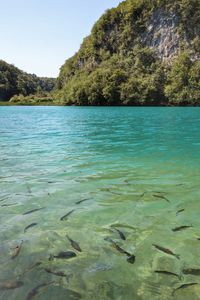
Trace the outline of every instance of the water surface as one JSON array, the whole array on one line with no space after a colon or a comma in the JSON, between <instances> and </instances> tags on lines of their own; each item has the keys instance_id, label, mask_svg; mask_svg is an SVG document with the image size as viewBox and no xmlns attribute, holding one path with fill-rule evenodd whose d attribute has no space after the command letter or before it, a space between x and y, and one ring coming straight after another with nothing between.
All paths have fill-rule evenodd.
<instances>
[{"instance_id":1,"label":"water surface","mask_svg":"<svg viewBox=\"0 0 200 300\"><path fill-rule=\"evenodd\" d=\"M184 268L200 268L200 226L199 209L200 191L199 187L200 177L200 108L112 108L100 107L96 108L70 107L0 107L0 286L7 280L21 280L24 286L11 290L0 290L0 299L24 300L33 287L54 281L50 286L40 289L36 299L61 299L137 300L200 299L200 281L200 276L186 275L180 277L154 273L155 270L169 271L181 275ZM76 252L77 256L69 260L57 259L49 262L49 257L68 250ZM115 249L111 240L123 249L136 257L134 265L126 261L128 257ZM180 259L156 249L153 244L167 248L180 255ZM177 290L173 298L171 292L182 284L193 282L199 284L183 289ZM64 272L67 276L62 278L46 272L45 268ZM66 234L80 245L82 252L76 251L67 239ZM24 240L18 257L11 259L13 249ZM174 233L172 229L183 225L194 226ZM122 240L116 228L124 233L126 240ZM66 220L61 221L60 218L73 210ZM25 227L33 223L37 224L24 232ZM23 213L40 208L44 209L27 214ZM32 268L38 261L43 263ZM181 209L185 210L176 214Z\"/></svg>"}]
</instances>

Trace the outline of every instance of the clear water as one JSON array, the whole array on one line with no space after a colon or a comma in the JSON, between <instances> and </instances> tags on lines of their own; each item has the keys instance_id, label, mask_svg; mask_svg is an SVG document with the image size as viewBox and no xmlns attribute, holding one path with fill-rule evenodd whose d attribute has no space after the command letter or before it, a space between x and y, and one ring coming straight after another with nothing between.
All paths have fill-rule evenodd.
<instances>
[{"instance_id":1,"label":"clear water","mask_svg":"<svg viewBox=\"0 0 200 300\"><path fill-rule=\"evenodd\" d=\"M51 285L38 289L37 299L100 299L131 300L200 299L200 281L200 276L181 274L184 268L200 268L200 223L199 212L200 202L200 108L124 108L30 107L0 107L0 299L18 300L29 299L27 295L34 288L41 284L55 281ZM49 260L50 254L56 255L61 251L75 251L77 256L69 260L59 259ZM127 256L114 249L109 239L136 257L135 264L127 263ZM22 286L15 289L3 289L4 283L11 280L19 280L23 282ZM169 249L180 256L180 260L155 248L152 243ZM80 245L82 252L77 252L66 238L66 234ZM179 290L172 297L172 291L183 284L195 282L199 284ZM64 272L68 277L60 277L46 272L44 268ZM155 270L170 271L184 276L180 278L171 275L157 274ZM12 260L13 249L23 241L19 255ZM192 225L193 227L175 232L171 229L183 225ZM125 233L126 241L122 240L114 227ZM23 216L23 213L37 208L43 209ZM66 220L61 222L60 218L73 210ZM24 233L24 228L33 223L37 224ZM77 205L76 202L84 199L89 199ZM38 266L32 268L36 262L43 262ZM186 211L175 214L180 208Z\"/></svg>"}]
</instances>

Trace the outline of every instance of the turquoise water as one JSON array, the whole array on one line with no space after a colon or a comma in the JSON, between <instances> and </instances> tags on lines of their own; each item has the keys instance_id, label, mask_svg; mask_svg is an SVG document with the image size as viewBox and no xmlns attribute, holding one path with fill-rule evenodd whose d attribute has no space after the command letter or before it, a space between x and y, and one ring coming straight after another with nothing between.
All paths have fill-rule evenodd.
<instances>
[{"instance_id":1,"label":"turquoise water","mask_svg":"<svg viewBox=\"0 0 200 300\"><path fill-rule=\"evenodd\" d=\"M37 299L63 299L137 300L200 299L200 275L184 275L182 269L193 268L200 269L200 222L199 214L200 202L200 108L116 108L40 107L0 107L0 299L18 300L29 299L27 296L30 291L41 284L53 282L49 286L38 288ZM50 255L56 256L60 251L73 251L78 255L74 258L49 260ZM134 264L127 262L128 255L119 252L113 245L114 243L136 257ZM20 287L13 289L3 289L10 280L23 282ZM180 255L180 259L155 248L153 244L169 249L174 253ZM67 239L66 234L80 245L82 252L75 250ZM23 241L19 255L12 259L13 249ZM178 289L172 297L173 290L186 283L199 283L184 289ZM175 276L155 273L155 270L169 271L178 274L179 278ZM61 271L68 276L62 277L46 272L45 267L55 272ZM171 230L182 225L194 226L178 231ZM126 236L126 240L121 239L115 227ZM44 209L27 214L23 213L40 208ZM65 220L60 220L64 215L73 211ZM25 227L34 223L38 224L29 228L24 232ZM181 209L185 210L176 214Z\"/></svg>"}]
</instances>

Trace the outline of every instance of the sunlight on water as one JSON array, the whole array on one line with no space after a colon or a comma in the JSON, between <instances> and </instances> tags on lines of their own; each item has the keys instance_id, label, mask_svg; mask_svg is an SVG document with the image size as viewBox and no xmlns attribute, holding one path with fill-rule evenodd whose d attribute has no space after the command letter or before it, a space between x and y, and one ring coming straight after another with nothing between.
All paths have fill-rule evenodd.
<instances>
[{"instance_id":1,"label":"sunlight on water","mask_svg":"<svg viewBox=\"0 0 200 300\"><path fill-rule=\"evenodd\" d=\"M175 299L177 300L200 299L200 274L184 274L186 269L200 269L200 226L199 209L200 191L199 187L200 177L200 108L120 108L32 107L0 107L0 299L18 300L31 299L34 294L37 299L53 299L60 300L68 299L161 300ZM61 252L73 251L77 256L68 259L55 257ZM135 257L135 263L127 261L133 253ZM176 274L159 273L154 271L168 271ZM182 286L182 284L199 283L194 285ZM184 229L179 226L189 226ZM18 252L17 246L21 247Z\"/></svg>"}]
</instances>

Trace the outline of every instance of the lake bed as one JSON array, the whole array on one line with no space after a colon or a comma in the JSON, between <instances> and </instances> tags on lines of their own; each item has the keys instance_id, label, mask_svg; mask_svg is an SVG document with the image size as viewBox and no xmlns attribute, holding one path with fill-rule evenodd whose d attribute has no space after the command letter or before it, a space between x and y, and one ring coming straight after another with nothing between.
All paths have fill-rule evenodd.
<instances>
[{"instance_id":1,"label":"lake bed","mask_svg":"<svg viewBox=\"0 0 200 300\"><path fill-rule=\"evenodd\" d=\"M200 179L200 108L128 107L26 107L0 107L0 280L0 284L12 280L20 280L24 285L14 289L1 289L0 299L19 300L25 299L30 291L41 284L54 282L38 291L37 299L80 299L153 300L160 299L193 300L200 299L200 276L182 273L185 268L200 269L200 221L199 217L200 199L199 183ZM63 251L73 251L77 256L70 259L49 258ZM135 263L127 262L128 255L120 252L116 245L128 253L135 256ZM180 259L157 248L153 244L172 251L176 255L180 255ZM12 259L13 248L21 244L20 254ZM82 251L76 251L66 235L78 244ZM65 278L46 272L45 269L66 274ZM174 272L177 276L156 273L155 271ZM184 289L178 287L189 283L199 283ZM171 230L182 226L192 226L176 231ZM120 236L120 232L125 236L125 240ZM30 228L24 229L33 224Z\"/></svg>"}]
</instances>

